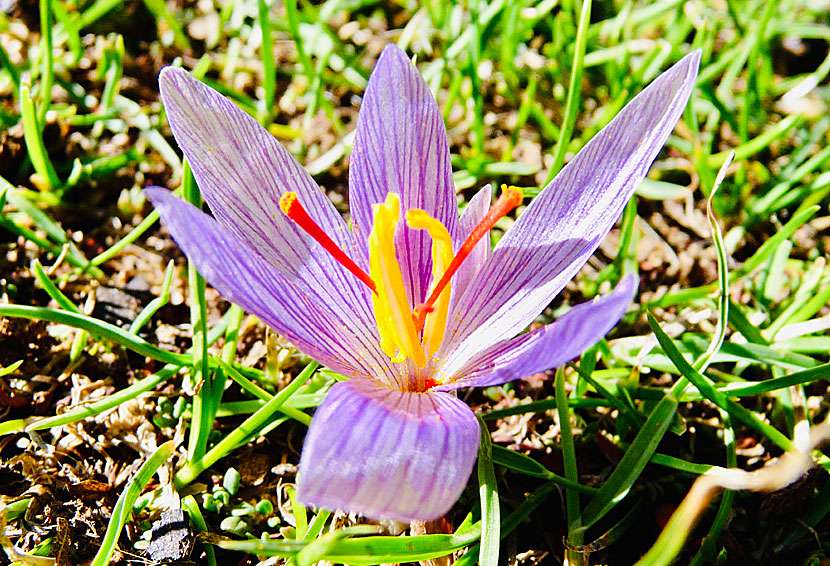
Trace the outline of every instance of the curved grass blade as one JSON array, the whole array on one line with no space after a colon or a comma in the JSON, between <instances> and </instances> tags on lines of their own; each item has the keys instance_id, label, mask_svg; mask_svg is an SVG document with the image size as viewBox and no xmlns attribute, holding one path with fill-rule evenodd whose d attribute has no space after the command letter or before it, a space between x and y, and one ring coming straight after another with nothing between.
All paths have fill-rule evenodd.
<instances>
[{"instance_id":1,"label":"curved grass blade","mask_svg":"<svg viewBox=\"0 0 830 566\"><path fill-rule=\"evenodd\" d=\"M162 287L161 294L148 303L136 317L129 327L129 332L136 335L140 330L152 317L159 310L169 302L170 294L174 271L175 263L171 259L166 269Z\"/></svg>"},{"instance_id":2,"label":"curved grass blade","mask_svg":"<svg viewBox=\"0 0 830 566\"><path fill-rule=\"evenodd\" d=\"M764 242L752 256L741 266L732 272L733 278L737 280L749 275L756 269L762 266L784 240L788 239L800 228L821 208L817 205L813 205L797 212L793 217L772 236ZM716 290L716 284L709 284L700 287L688 289L682 289L676 292L666 294L658 299L640 305L640 312L658 307L662 308L706 297Z\"/></svg>"},{"instance_id":3,"label":"curved grass blade","mask_svg":"<svg viewBox=\"0 0 830 566\"><path fill-rule=\"evenodd\" d=\"M704 566L716 561L717 548L716 544L732 513L732 506L735 496L735 492L726 490L723 494L716 514L708 533L701 544L700 548L691 561L690 566ZM731 468L737 467L737 454L734 430L728 413L721 411L721 415L724 423L724 441L726 452L726 467ZM670 557L675 558L677 552Z\"/></svg>"},{"instance_id":4,"label":"curved grass blade","mask_svg":"<svg viewBox=\"0 0 830 566\"><path fill-rule=\"evenodd\" d=\"M698 475L703 474L716 467L711 465L689 462L676 457L671 456L659 453L655 453L649 461L654 464L666 467L689 474Z\"/></svg>"},{"instance_id":5,"label":"curved grass blade","mask_svg":"<svg viewBox=\"0 0 830 566\"><path fill-rule=\"evenodd\" d=\"M66 297L54 284L51 280L38 259L34 259L31 264L31 270L36 279L46 293L63 309L76 314L82 314L79 308Z\"/></svg>"},{"instance_id":6,"label":"curved grass blade","mask_svg":"<svg viewBox=\"0 0 830 566\"><path fill-rule=\"evenodd\" d=\"M54 284L46 273L38 259L33 259L31 266L31 270L42 287L52 299L56 301L60 307L77 314L81 314L81 310L65 296ZM70 361L73 362L77 360L86 347L88 339L88 334L84 331L80 331L75 334L70 351Z\"/></svg>"},{"instance_id":7,"label":"curved grass blade","mask_svg":"<svg viewBox=\"0 0 830 566\"><path fill-rule=\"evenodd\" d=\"M555 399L542 399L542 400L525 403L510 407L490 411L481 415L485 421L494 420L510 416L530 413L541 412L556 408L556 404ZM582 398L584 399L568 399L568 406L576 408L617 407L617 405L608 399Z\"/></svg>"},{"instance_id":8,"label":"curved grass blade","mask_svg":"<svg viewBox=\"0 0 830 566\"><path fill-rule=\"evenodd\" d=\"M100 548L90 565L91 566L106 566L109 562L117 543L118 538L122 529L131 516L133 505L140 494L152 478L158 468L166 462L172 455L176 444L171 440L161 445L144 463L139 469L134 478L126 485L124 490L119 497L113 509L112 515Z\"/></svg>"},{"instance_id":9,"label":"curved grass blade","mask_svg":"<svg viewBox=\"0 0 830 566\"><path fill-rule=\"evenodd\" d=\"M715 194L722 183L734 157L734 152L729 154L720 168L713 187L707 200L707 215L712 233L712 237L717 250L718 266L718 293L719 317L714 339L710 343L706 351L694 364L695 369L702 372L707 368L713 357L720 349L724 340L728 323L729 303L729 277L727 257L721 229L713 210L713 202Z\"/></svg>"},{"instance_id":10,"label":"curved grass blade","mask_svg":"<svg viewBox=\"0 0 830 566\"><path fill-rule=\"evenodd\" d=\"M0 304L0 316L16 317L28 319L41 320L62 324L88 331L92 335L100 339L106 339L137 353L154 359L163 363L183 366L192 364L192 356L168 352L157 347L132 334L128 331L85 315L45 308L10 304Z\"/></svg>"},{"instance_id":11,"label":"curved grass blade","mask_svg":"<svg viewBox=\"0 0 830 566\"><path fill-rule=\"evenodd\" d=\"M178 373L180 366L170 365L136 382L130 386L107 397L86 405L79 406L59 415L44 418L36 417L27 420L25 431L38 431L79 421L86 418L91 417L113 408L141 394L154 389L161 383Z\"/></svg>"},{"instance_id":12,"label":"curved grass blade","mask_svg":"<svg viewBox=\"0 0 830 566\"><path fill-rule=\"evenodd\" d=\"M188 512L195 533L205 532L208 530L206 522L196 501L193 495L187 495L181 499L182 508ZM216 566L217 563L213 546L206 543L202 543L209 566Z\"/></svg>"},{"instance_id":13,"label":"curved grass blade","mask_svg":"<svg viewBox=\"0 0 830 566\"><path fill-rule=\"evenodd\" d=\"M349 536L365 534L374 534L378 531L377 527L362 525L335 530L326 534L308 543L302 550L297 553L294 560L298 566L310 566L320 561L335 548L338 542Z\"/></svg>"},{"instance_id":14,"label":"curved grass blade","mask_svg":"<svg viewBox=\"0 0 830 566\"><path fill-rule=\"evenodd\" d=\"M9 304L0 304L0 316L14 317L58 323L88 331L93 337L109 340L121 346L137 353L167 364L172 364L180 367L192 365L192 357L189 353L185 354L179 354L165 351L118 327L88 316L48 308ZM227 316L222 318L220 322L213 326L208 334L208 343L212 344L226 329L228 322ZM240 366L234 368L241 373L260 378L262 374L262 370Z\"/></svg>"},{"instance_id":15,"label":"curved grass blade","mask_svg":"<svg viewBox=\"0 0 830 566\"><path fill-rule=\"evenodd\" d=\"M123 250L128 245L139 238L154 224L159 220L160 216L156 210L153 210L134 228L111 247L94 257L90 262L94 266L98 266L112 258Z\"/></svg>"},{"instance_id":16,"label":"curved grass blade","mask_svg":"<svg viewBox=\"0 0 830 566\"><path fill-rule=\"evenodd\" d=\"M230 378L242 387L242 389L255 396L261 401L268 402L274 397L269 393L243 375L236 369L222 359L214 358L215 361ZM279 411L288 416L308 426L311 421L311 417L306 413L293 406L288 406L288 403L294 401L295 397L280 408ZM264 405L256 405L257 410ZM227 407L231 403L227 403L222 406ZM315 403L311 406L315 406L319 403ZM244 401L238 403L249 403Z\"/></svg>"},{"instance_id":17,"label":"curved grass blade","mask_svg":"<svg viewBox=\"0 0 830 566\"><path fill-rule=\"evenodd\" d=\"M57 188L62 184L50 160L43 141L33 100L31 96L28 76L24 76L19 91L19 96L24 132L24 138L29 157L44 189L49 190Z\"/></svg>"},{"instance_id":18,"label":"curved grass blade","mask_svg":"<svg viewBox=\"0 0 830 566\"><path fill-rule=\"evenodd\" d=\"M4 436L8 434L13 434L25 431L26 419L14 419L8 421L0 422L0 436Z\"/></svg>"},{"instance_id":19,"label":"curved grass blade","mask_svg":"<svg viewBox=\"0 0 830 566\"><path fill-rule=\"evenodd\" d=\"M736 147L732 150L724 151L708 156L708 165L711 167L720 167L733 150L735 155L734 159L739 162L764 149L777 139L781 138L803 121L804 116L800 114L795 114L786 117L776 124L749 141Z\"/></svg>"}]
</instances>

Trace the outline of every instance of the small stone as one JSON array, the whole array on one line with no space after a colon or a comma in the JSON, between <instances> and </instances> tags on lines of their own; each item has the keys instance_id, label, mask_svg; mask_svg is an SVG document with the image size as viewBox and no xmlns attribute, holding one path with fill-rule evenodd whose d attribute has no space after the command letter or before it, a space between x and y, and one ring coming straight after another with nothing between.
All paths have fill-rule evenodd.
<instances>
[{"instance_id":1,"label":"small stone","mask_svg":"<svg viewBox=\"0 0 830 566\"><path fill-rule=\"evenodd\" d=\"M181 561L187 559L193 547L194 538L182 509L174 509L168 512L162 513L160 519L152 524L151 538L146 550L147 555L155 562L162 562Z\"/></svg>"}]
</instances>

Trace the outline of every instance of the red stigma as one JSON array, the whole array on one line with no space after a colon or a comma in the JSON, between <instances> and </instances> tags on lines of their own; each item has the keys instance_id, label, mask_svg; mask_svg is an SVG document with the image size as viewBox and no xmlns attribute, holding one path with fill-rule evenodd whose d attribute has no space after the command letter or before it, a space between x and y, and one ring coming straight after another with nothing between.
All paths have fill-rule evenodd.
<instances>
[{"instance_id":1,"label":"red stigma","mask_svg":"<svg viewBox=\"0 0 830 566\"><path fill-rule=\"evenodd\" d=\"M367 273L363 270L347 255L335 243L310 216L299 201L296 192L286 192L280 199L279 205L282 212L329 252L334 259L366 285L376 294L376 284Z\"/></svg>"},{"instance_id":2,"label":"red stigma","mask_svg":"<svg viewBox=\"0 0 830 566\"><path fill-rule=\"evenodd\" d=\"M427 313L432 312L434 305L441 293L449 283L451 279L479 241L485 236L498 220L506 215L520 204L523 198L523 191L516 187L502 185L503 192L481 220L474 228L461 246L439 281L434 287L431 293L426 301L416 306L413 313L419 331L423 329Z\"/></svg>"}]
</instances>

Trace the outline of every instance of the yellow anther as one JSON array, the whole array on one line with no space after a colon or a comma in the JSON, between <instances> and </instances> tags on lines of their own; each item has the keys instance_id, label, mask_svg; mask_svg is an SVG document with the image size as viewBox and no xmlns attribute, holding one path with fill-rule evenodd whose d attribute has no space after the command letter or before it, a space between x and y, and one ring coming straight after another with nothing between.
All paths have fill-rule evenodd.
<instances>
[{"instance_id":1,"label":"yellow anther","mask_svg":"<svg viewBox=\"0 0 830 566\"><path fill-rule=\"evenodd\" d=\"M432 284L430 290L430 294L439 282L452 261L454 256L453 245L450 235L445 226L422 210L412 209L406 212L406 223L410 228L427 230L432 239ZM451 296L451 284L448 283L440 292L439 296L426 316L423 329L423 336L425 345L430 356L435 354L443 341L445 333Z\"/></svg>"},{"instance_id":2,"label":"yellow anther","mask_svg":"<svg viewBox=\"0 0 830 566\"><path fill-rule=\"evenodd\" d=\"M427 360L416 329L407 297L399 264L395 255L394 236L400 213L400 201L397 194L388 193L385 203L374 205L374 223L369 237L370 277L375 283L377 291L373 296L374 312L379 331L382 349L393 361L400 362L410 357L420 368L426 366Z\"/></svg>"}]
</instances>

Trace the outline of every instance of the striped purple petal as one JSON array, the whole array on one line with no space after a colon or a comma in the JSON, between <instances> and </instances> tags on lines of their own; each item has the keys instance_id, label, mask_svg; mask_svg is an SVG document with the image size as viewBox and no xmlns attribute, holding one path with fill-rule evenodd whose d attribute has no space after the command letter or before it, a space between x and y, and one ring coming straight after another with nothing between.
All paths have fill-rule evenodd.
<instances>
[{"instance_id":1,"label":"striped purple petal","mask_svg":"<svg viewBox=\"0 0 830 566\"><path fill-rule=\"evenodd\" d=\"M371 204L383 202L388 192L400 194L402 215L410 208L422 209L445 225L454 241L458 236L458 212L455 195L445 126L436 102L425 82L405 53L395 45L390 44L384 49L371 75L360 110L349 170L350 204L356 237L364 248L373 220ZM431 277L431 240L424 230L412 230L402 224L396 237L397 252L411 304L423 302Z\"/></svg>"},{"instance_id":2,"label":"striped purple petal","mask_svg":"<svg viewBox=\"0 0 830 566\"><path fill-rule=\"evenodd\" d=\"M255 120L225 97L181 69L166 67L159 77L160 91L174 136L189 162L202 193L218 221L228 230L259 253L288 279L321 296L331 309L344 318L352 318L360 327L374 326L369 290L281 212L279 205L280 196L288 191L296 192L300 201L310 215L343 250L354 257L354 241L345 223L325 194L289 152Z\"/></svg>"},{"instance_id":3,"label":"striped purple petal","mask_svg":"<svg viewBox=\"0 0 830 566\"><path fill-rule=\"evenodd\" d=\"M413 393L390 389L370 380L336 383L316 411L305 440L299 467L297 494L302 503L330 509L343 509L376 518L388 518L408 522L414 520L427 521L436 519L447 513L466 486L476 458L480 435L478 423L472 411L452 394L439 392Z\"/></svg>"},{"instance_id":4,"label":"striped purple petal","mask_svg":"<svg viewBox=\"0 0 830 566\"><path fill-rule=\"evenodd\" d=\"M489 236L485 236L473 249L459 269L455 279L453 291L456 297L460 297L484 264L490 253L491 243ZM464 209L460 219L460 239L463 241L481 221L489 210L492 198L492 189L490 185L486 185L477 192Z\"/></svg>"},{"instance_id":5,"label":"striped purple petal","mask_svg":"<svg viewBox=\"0 0 830 566\"><path fill-rule=\"evenodd\" d=\"M318 297L308 294L305 288L286 278L260 255L214 219L165 189L147 188L145 193L159 212L164 223L174 240L207 281L225 297L259 318L305 353L329 367L345 375L388 375L388 359L381 352L375 334L355 332L355 321L340 316Z\"/></svg>"},{"instance_id":6,"label":"striped purple petal","mask_svg":"<svg viewBox=\"0 0 830 566\"><path fill-rule=\"evenodd\" d=\"M613 291L593 301L578 305L551 324L534 331L501 342L480 353L459 367L459 359L449 359L440 371L439 378L452 375L454 380L451 384L434 389L448 391L466 387L481 387L500 384L561 365L578 356L597 342L616 325L633 299L638 279L632 275L624 278Z\"/></svg>"},{"instance_id":7,"label":"striped purple petal","mask_svg":"<svg viewBox=\"0 0 830 566\"><path fill-rule=\"evenodd\" d=\"M599 132L533 201L496 246L474 282L460 299L448 331L454 340L441 353L469 359L481 350L482 345L493 344L514 335L528 325L584 264L613 225L680 117L694 86L701 52L695 51L664 73L627 105L603 130Z\"/></svg>"}]
</instances>

